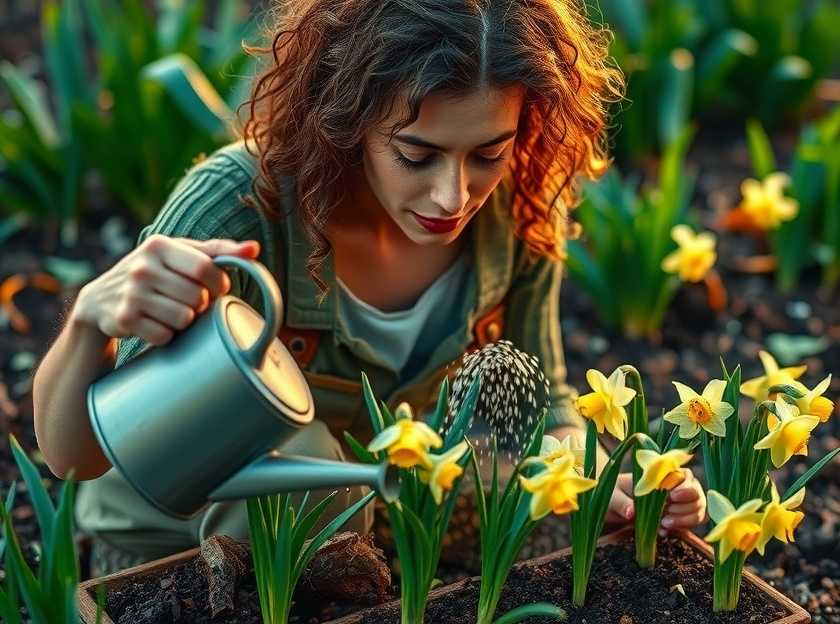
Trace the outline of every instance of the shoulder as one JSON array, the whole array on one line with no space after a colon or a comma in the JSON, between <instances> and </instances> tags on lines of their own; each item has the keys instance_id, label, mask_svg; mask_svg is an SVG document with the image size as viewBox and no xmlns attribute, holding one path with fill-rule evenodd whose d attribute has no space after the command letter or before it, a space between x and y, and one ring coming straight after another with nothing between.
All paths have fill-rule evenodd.
<instances>
[{"instance_id":1,"label":"shoulder","mask_svg":"<svg viewBox=\"0 0 840 624\"><path fill-rule=\"evenodd\" d=\"M245 202L245 197L250 195L257 169L255 159L247 150L242 140L221 148L194 164L178 182L154 220L142 230L138 242L153 234L159 234L203 240L214 238L227 238L235 240L255 239L259 241L267 258L273 257L275 238L273 225L261 211Z\"/></svg>"}]
</instances>

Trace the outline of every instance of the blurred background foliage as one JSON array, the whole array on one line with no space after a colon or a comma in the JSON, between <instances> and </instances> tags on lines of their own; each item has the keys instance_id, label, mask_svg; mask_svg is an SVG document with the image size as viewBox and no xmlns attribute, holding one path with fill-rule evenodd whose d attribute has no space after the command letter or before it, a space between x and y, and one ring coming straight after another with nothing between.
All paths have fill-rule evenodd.
<instances>
[{"instance_id":1,"label":"blurred background foliage","mask_svg":"<svg viewBox=\"0 0 840 624\"><path fill-rule=\"evenodd\" d=\"M231 140L235 108L245 99L254 70L253 60L244 54L241 43L256 36L250 5L240 0L219 0L209 16L209 3L165 0L150 3L139 0L47 0L41 4L41 65L17 66L5 59L0 65L0 82L6 104L0 116L0 212L18 213L37 220L60 222L69 236L92 191L105 191L117 209L144 223L154 216L174 184L196 158Z\"/></svg>"}]
</instances>

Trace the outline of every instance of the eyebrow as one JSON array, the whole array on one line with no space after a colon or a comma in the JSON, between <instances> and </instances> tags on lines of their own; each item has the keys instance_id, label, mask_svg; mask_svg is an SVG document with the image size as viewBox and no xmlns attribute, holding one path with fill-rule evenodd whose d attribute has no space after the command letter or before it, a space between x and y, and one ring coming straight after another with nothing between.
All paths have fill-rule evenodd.
<instances>
[{"instance_id":1,"label":"eyebrow","mask_svg":"<svg viewBox=\"0 0 840 624\"><path fill-rule=\"evenodd\" d=\"M445 151L445 148L426 141L414 135L402 134L398 134L393 137L402 142L420 147ZM494 138L477 146L479 148L489 147L511 138L518 133L516 129L506 131Z\"/></svg>"}]
</instances>

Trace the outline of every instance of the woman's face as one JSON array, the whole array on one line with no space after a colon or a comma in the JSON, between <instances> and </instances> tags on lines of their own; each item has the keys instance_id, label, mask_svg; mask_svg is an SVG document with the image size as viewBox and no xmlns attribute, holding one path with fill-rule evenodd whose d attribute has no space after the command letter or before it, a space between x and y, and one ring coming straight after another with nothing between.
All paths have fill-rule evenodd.
<instances>
[{"instance_id":1,"label":"woman's face","mask_svg":"<svg viewBox=\"0 0 840 624\"><path fill-rule=\"evenodd\" d=\"M449 244L457 238L508 170L525 89L515 86L502 90L484 90L465 95L430 94L423 100L417 121L397 132L389 143L387 131L403 111L396 111L365 138L363 162L368 184L379 203L408 239L417 244Z\"/></svg>"}]
</instances>

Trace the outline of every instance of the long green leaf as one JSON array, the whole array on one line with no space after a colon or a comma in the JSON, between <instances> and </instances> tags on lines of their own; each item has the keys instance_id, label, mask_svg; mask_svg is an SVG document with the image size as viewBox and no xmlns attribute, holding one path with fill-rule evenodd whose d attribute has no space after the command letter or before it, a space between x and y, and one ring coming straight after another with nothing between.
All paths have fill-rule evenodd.
<instances>
[{"instance_id":1,"label":"long green leaf","mask_svg":"<svg viewBox=\"0 0 840 624\"><path fill-rule=\"evenodd\" d=\"M478 400L481 384L481 375L476 375L471 381L470 385L449 430L444 438L443 451L446 451L462 440L467 429L471 421Z\"/></svg>"},{"instance_id":2,"label":"long green leaf","mask_svg":"<svg viewBox=\"0 0 840 624\"><path fill-rule=\"evenodd\" d=\"M379 434L385 427L382 415L379 408L377 399L375 397L368 378L366 374L363 372L361 373L362 383L363 397L369 413L371 421L374 436Z\"/></svg>"},{"instance_id":3,"label":"long green leaf","mask_svg":"<svg viewBox=\"0 0 840 624\"><path fill-rule=\"evenodd\" d=\"M809 481L826 465L834 459L840 452L840 447L828 453L801 476L787 489L781 499L782 502L789 499L801 489L806 486Z\"/></svg>"},{"instance_id":4,"label":"long green leaf","mask_svg":"<svg viewBox=\"0 0 840 624\"><path fill-rule=\"evenodd\" d=\"M494 624L513 624L524 620L531 617L551 617L559 621L565 620L569 617L564 610L554 605L547 603L535 603L533 604L518 607L508 612L496 620Z\"/></svg>"},{"instance_id":5,"label":"long green leaf","mask_svg":"<svg viewBox=\"0 0 840 624\"><path fill-rule=\"evenodd\" d=\"M9 439L13 455L26 485L28 493L34 508L46 551L52 551L52 544L51 540L54 533L55 509L43 484L39 473L19 444L15 436L10 435Z\"/></svg>"},{"instance_id":6,"label":"long green leaf","mask_svg":"<svg viewBox=\"0 0 840 624\"><path fill-rule=\"evenodd\" d=\"M235 117L233 113L194 61L183 54L173 54L147 65L142 72L142 79L158 84L169 94L180 109L196 126L217 137L232 137L229 125Z\"/></svg>"},{"instance_id":7,"label":"long green leaf","mask_svg":"<svg viewBox=\"0 0 840 624\"><path fill-rule=\"evenodd\" d=\"M44 145L50 148L56 148L60 142L59 132L49 111L49 107L43 94L35 82L20 72L17 68L7 61L3 61L0 65L0 77L11 95L13 100L27 122Z\"/></svg>"},{"instance_id":8,"label":"long green leaf","mask_svg":"<svg viewBox=\"0 0 840 624\"><path fill-rule=\"evenodd\" d=\"M760 122L754 118L747 121L747 136L748 146L754 172L759 179L763 179L768 175L777 170L774 153L769 138Z\"/></svg>"}]
</instances>

